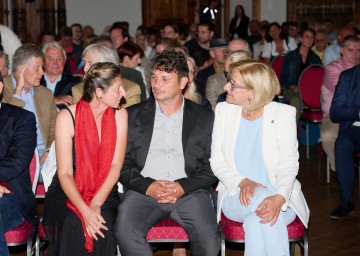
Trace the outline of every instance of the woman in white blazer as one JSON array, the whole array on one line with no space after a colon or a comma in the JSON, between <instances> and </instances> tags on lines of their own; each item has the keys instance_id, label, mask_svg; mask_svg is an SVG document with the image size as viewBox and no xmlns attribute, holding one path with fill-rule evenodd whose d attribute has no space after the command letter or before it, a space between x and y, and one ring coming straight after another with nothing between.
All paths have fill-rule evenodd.
<instances>
[{"instance_id":1,"label":"woman in white blazer","mask_svg":"<svg viewBox=\"0 0 360 256\"><path fill-rule=\"evenodd\" d=\"M296 122L296 110L291 106L271 101L280 89L279 83L273 70L265 64L250 60L233 63L230 67L230 76L224 88L227 92L226 102L218 103L215 112L215 119L212 139L211 166L214 173L220 180L218 188L218 222L221 211L231 220L242 222L245 232L245 255L289 255L288 235L286 226L294 220L297 215L307 228L309 217L309 210L301 190L301 185L296 179L299 166L298 160L299 156L298 149Z\"/></svg>"}]
</instances>

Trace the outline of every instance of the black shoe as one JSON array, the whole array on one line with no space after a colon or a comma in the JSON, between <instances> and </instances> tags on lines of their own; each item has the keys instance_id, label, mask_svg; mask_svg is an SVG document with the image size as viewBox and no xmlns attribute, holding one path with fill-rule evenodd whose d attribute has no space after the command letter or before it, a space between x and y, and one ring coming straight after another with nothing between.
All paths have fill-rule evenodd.
<instances>
[{"instance_id":1,"label":"black shoe","mask_svg":"<svg viewBox=\"0 0 360 256\"><path fill-rule=\"evenodd\" d=\"M347 217L355 212L355 207L354 203L347 201L341 201L338 205L333 211L330 216L330 218L337 219L342 219Z\"/></svg>"}]
</instances>

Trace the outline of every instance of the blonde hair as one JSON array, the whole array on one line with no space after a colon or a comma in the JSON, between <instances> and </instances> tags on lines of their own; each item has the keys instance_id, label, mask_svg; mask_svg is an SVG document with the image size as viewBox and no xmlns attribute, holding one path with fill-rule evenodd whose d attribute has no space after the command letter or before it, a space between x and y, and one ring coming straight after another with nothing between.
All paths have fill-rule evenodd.
<instances>
[{"instance_id":1,"label":"blonde hair","mask_svg":"<svg viewBox=\"0 0 360 256\"><path fill-rule=\"evenodd\" d=\"M226 60L226 62L232 63L244 60L250 60L252 59L250 53L246 51L242 50L238 50L230 52Z\"/></svg>"},{"instance_id":2,"label":"blonde hair","mask_svg":"<svg viewBox=\"0 0 360 256\"><path fill-rule=\"evenodd\" d=\"M275 73L271 67L263 63L257 61L251 60L243 60L230 64L230 73L238 72L244 80L244 84L247 88L253 92L254 99L247 107L248 110L252 111L264 106L273 100L273 99L280 91L280 86L279 82Z\"/></svg>"},{"instance_id":3,"label":"blonde hair","mask_svg":"<svg viewBox=\"0 0 360 256\"><path fill-rule=\"evenodd\" d=\"M184 94L186 91L188 96L187 98L191 101L195 103L200 104L201 102L201 97L196 91L196 85L193 78L193 81L189 84L187 86L184 91ZM191 62L192 63L194 67L196 67L195 62L195 61L192 57L188 56L186 56L187 60ZM194 72L194 76L195 78L195 74ZM189 71L190 73L190 70Z\"/></svg>"}]
</instances>

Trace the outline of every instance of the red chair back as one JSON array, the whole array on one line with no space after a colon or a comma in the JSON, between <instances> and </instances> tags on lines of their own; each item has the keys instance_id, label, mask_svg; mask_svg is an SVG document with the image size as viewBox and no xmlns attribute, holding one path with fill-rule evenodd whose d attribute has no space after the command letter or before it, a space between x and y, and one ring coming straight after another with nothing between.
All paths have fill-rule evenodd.
<instances>
[{"instance_id":1,"label":"red chair back","mask_svg":"<svg viewBox=\"0 0 360 256\"><path fill-rule=\"evenodd\" d=\"M277 56L273 59L271 63L271 67L272 67L279 81L280 79L280 77L282 70L285 58L285 56L279 55Z\"/></svg>"},{"instance_id":2,"label":"red chair back","mask_svg":"<svg viewBox=\"0 0 360 256\"><path fill-rule=\"evenodd\" d=\"M320 95L321 91L321 86L324 74L324 67L318 64L314 64L307 67L301 74L299 78L298 83L299 93L302 104L302 108L307 107L313 109L321 109Z\"/></svg>"}]
</instances>

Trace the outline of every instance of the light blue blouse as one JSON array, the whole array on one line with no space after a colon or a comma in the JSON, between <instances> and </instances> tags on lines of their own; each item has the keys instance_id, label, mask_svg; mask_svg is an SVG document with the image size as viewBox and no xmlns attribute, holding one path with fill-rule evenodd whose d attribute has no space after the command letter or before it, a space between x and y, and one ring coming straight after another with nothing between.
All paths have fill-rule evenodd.
<instances>
[{"instance_id":1,"label":"light blue blouse","mask_svg":"<svg viewBox=\"0 0 360 256\"><path fill-rule=\"evenodd\" d=\"M272 186L266 170L263 158L262 145L262 140L263 116L255 120L250 121L242 117L241 118L241 122L237 137L234 152L234 159L237 170L249 179L259 183L265 186L271 190L275 190Z\"/></svg>"}]
</instances>

